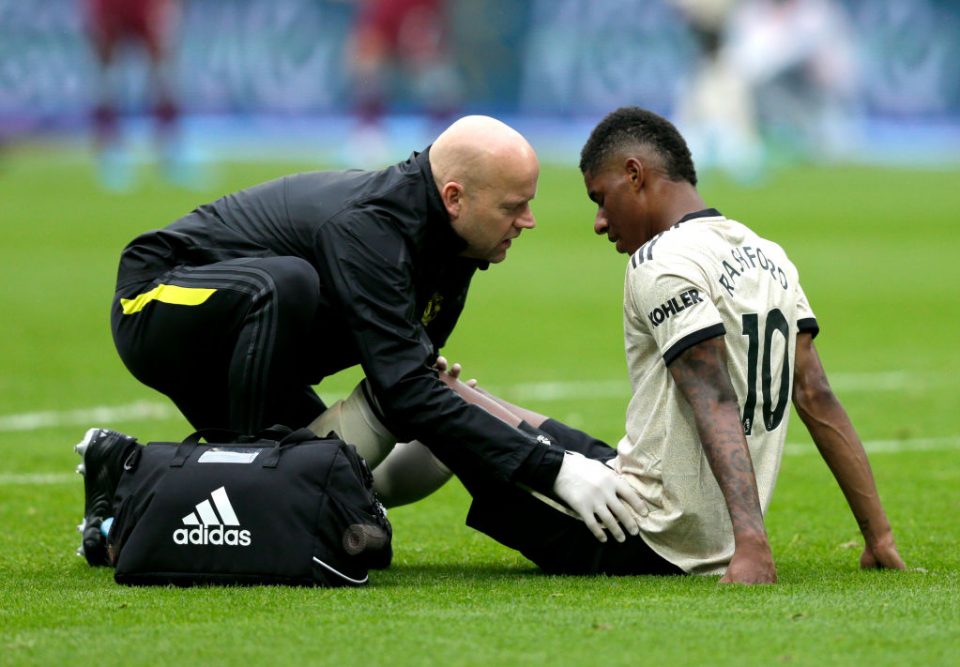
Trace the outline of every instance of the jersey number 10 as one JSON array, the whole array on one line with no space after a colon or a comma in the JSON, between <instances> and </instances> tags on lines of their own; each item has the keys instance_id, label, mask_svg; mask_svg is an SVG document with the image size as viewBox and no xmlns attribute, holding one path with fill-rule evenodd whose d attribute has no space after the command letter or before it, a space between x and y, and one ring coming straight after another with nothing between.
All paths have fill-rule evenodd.
<instances>
[{"instance_id":1,"label":"jersey number 10","mask_svg":"<svg viewBox=\"0 0 960 667\"><path fill-rule=\"evenodd\" d=\"M777 428L782 421L787 407L790 377L788 353L789 347L789 326L782 312L778 309L772 309L766 316L762 365L761 369L763 406L763 422L768 432ZM756 407L757 378L759 349L759 317L757 313L742 314L742 335L748 336L747 385L747 395L743 408L742 423L745 435L751 435ZM783 357L780 363L780 374L779 393L775 407L771 396L772 376L772 345L773 335L778 332L784 337Z\"/></svg>"}]
</instances>

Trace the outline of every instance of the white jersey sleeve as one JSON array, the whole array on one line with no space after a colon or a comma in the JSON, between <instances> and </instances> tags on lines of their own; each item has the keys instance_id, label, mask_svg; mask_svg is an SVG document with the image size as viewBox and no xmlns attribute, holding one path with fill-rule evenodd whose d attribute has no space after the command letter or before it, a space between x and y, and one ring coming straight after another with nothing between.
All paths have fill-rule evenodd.
<instances>
[{"instance_id":1,"label":"white jersey sleeve","mask_svg":"<svg viewBox=\"0 0 960 667\"><path fill-rule=\"evenodd\" d=\"M651 249L656 243L656 237L630 259L633 270L627 272L626 297L638 319L654 339L667 366L685 350L705 340L724 335L725 329L722 317L710 295L709 286L711 282L700 265L690 256L673 252L658 253L655 261Z\"/></svg>"},{"instance_id":2,"label":"white jersey sleeve","mask_svg":"<svg viewBox=\"0 0 960 667\"><path fill-rule=\"evenodd\" d=\"M798 296L796 306L797 328L798 332L803 333L810 333L815 338L819 332L819 326L805 294L800 286L797 286Z\"/></svg>"}]
</instances>

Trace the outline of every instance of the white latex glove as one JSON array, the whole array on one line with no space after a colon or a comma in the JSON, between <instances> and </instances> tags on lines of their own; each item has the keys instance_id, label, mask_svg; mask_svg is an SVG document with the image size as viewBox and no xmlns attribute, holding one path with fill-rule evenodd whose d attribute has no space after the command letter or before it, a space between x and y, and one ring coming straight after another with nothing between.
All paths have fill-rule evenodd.
<instances>
[{"instance_id":1,"label":"white latex glove","mask_svg":"<svg viewBox=\"0 0 960 667\"><path fill-rule=\"evenodd\" d=\"M642 500L635 490L615 471L600 461L587 458L578 453L567 451L553 486L553 492L577 513L600 542L608 541L603 529L605 526L618 542L624 542L626 538L620 524L632 535L639 534L639 525L624 500L640 515L646 511Z\"/></svg>"}]
</instances>

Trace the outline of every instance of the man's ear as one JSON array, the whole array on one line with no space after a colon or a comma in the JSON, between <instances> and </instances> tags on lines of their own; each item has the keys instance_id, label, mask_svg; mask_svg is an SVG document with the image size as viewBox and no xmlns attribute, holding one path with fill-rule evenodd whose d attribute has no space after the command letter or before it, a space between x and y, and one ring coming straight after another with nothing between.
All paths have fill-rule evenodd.
<instances>
[{"instance_id":1,"label":"man's ear","mask_svg":"<svg viewBox=\"0 0 960 667\"><path fill-rule=\"evenodd\" d=\"M628 157L624 163L624 173L634 191L639 191L643 186L645 176L645 172L642 164L636 157Z\"/></svg>"},{"instance_id":2,"label":"man's ear","mask_svg":"<svg viewBox=\"0 0 960 667\"><path fill-rule=\"evenodd\" d=\"M452 219L456 219L460 215L460 211L463 197L463 186L459 183L455 181L450 181L443 185L440 193L444 206Z\"/></svg>"}]
</instances>

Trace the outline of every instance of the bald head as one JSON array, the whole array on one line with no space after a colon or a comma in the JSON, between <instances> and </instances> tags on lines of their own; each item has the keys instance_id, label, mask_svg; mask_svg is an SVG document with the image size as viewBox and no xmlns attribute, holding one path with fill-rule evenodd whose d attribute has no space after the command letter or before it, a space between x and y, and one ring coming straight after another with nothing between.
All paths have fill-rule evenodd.
<instances>
[{"instance_id":1,"label":"bald head","mask_svg":"<svg viewBox=\"0 0 960 667\"><path fill-rule=\"evenodd\" d=\"M501 121L488 116L472 115L460 118L441 133L431 147L429 156L431 168L439 190L449 181L456 181L468 188L489 186L493 176L509 165L518 163L525 168L538 165L534 150L521 134Z\"/></svg>"},{"instance_id":2,"label":"bald head","mask_svg":"<svg viewBox=\"0 0 960 667\"><path fill-rule=\"evenodd\" d=\"M435 182L454 231L467 242L466 256L493 262L502 261L513 240L524 228L532 228L535 224L529 204L536 194L539 166L534 150L522 135L502 122L490 117L474 115L458 119L440 135L430 148L429 159Z\"/></svg>"}]
</instances>

